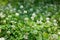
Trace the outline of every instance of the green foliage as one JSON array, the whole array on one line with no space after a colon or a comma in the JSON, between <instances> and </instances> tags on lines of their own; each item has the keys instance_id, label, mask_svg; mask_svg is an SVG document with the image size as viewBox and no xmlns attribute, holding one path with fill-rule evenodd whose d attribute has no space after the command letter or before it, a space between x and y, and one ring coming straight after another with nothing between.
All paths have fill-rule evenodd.
<instances>
[{"instance_id":1,"label":"green foliage","mask_svg":"<svg viewBox=\"0 0 60 40\"><path fill-rule=\"evenodd\" d=\"M60 5L58 6L54 4L46 4L45 6L43 2L39 3L38 4L39 5L35 6L37 3L38 2L40 1L39 0L35 1L37 0L25 0L27 1L22 0L18 1L20 0L14 0L6 1L8 0L3 1L1 0L0 16L0 40L3 36L3 39L8 40L60 40L60 26L59 28L60 24ZM4 5L3 3L4 1Z\"/></svg>"}]
</instances>

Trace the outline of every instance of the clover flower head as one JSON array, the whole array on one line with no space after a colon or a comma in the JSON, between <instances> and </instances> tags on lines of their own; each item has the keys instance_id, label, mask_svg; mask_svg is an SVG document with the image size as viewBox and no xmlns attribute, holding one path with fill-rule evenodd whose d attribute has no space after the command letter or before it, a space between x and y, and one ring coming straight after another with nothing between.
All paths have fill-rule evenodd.
<instances>
[{"instance_id":1,"label":"clover flower head","mask_svg":"<svg viewBox=\"0 0 60 40\"><path fill-rule=\"evenodd\" d=\"M0 40L5 40L5 38L3 37L1 37Z\"/></svg>"},{"instance_id":2,"label":"clover flower head","mask_svg":"<svg viewBox=\"0 0 60 40\"><path fill-rule=\"evenodd\" d=\"M24 9L24 13L27 13L26 9L25 11Z\"/></svg>"},{"instance_id":3,"label":"clover flower head","mask_svg":"<svg viewBox=\"0 0 60 40\"><path fill-rule=\"evenodd\" d=\"M8 7L11 8L12 8L12 6L9 2Z\"/></svg>"},{"instance_id":4,"label":"clover flower head","mask_svg":"<svg viewBox=\"0 0 60 40\"><path fill-rule=\"evenodd\" d=\"M25 19L24 17L24 20L28 20L27 16Z\"/></svg>"},{"instance_id":5,"label":"clover flower head","mask_svg":"<svg viewBox=\"0 0 60 40\"><path fill-rule=\"evenodd\" d=\"M16 16L19 16L19 13L15 13Z\"/></svg>"},{"instance_id":6,"label":"clover flower head","mask_svg":"<svg viewBox=\"0 0 60 40\"><path fill-rule=\"evenodd\" d=\"M51 21L48 20L45 22L49 23Z\"/></svg>"},{"instance_id":7,"label":"clover flower head","mask_svg":"<svg viewBox=\"0 0 60 40\"><path fill-rule=\"evenodd\" d=\"M30 11L33 11L33 8L30 8Z\"/></svg>"},{"instance_id":8,"label":"clover flower head","mask_svg":"<svg viewBox=\"0 0 60 40\"><path fill-rule=\"evenodd\" d=\"M25 6L21 5L20 4L20 8L23 8Z\"/></svg>"},{"instance_id":9,"label":"clover flower head","mask_svg":"<svg viewBox=\"0 0 60 40\"><path fill-rule=\"evenodd\" d=\"M48 21L50 18L47 17L46 20Z\"/></svg>"},{"instance_id":10,"label":"clover flower head","mask_svg":"<svg viewBox=\"0 0 60 40\"><path fill-rule=\"evenodd\" d=\"M1 19L2 18L3 18L7 15L3 14L3 12L0 13L0 14Z\"/></svg>"},{"instance_id":11,"label":"clover flower head","mask_svg":"<svg viewBox=\"0 0 60 40\"><path fill-rule=\"evenodd\" d=\"M37 24L42 24L42 21L41 20L37 20Z\"/></svg>"},{"instance_id":12,"label":"clover flower head","mask_svg":"<svg viewBox=\"0 0 60 40\"><path fill-rule=\"evenodd\" d=\"M13 9L10 9L10 12L13 12Z\"/></svg>"},{"instance_id":13,"label":"clover flower head","mask_svg":"<svg viewBox=\"0 0 60 40\"><path fill-rule=\"evenodd\" d=\"M58 20L54 19L54 21L53 19L54 23Z\"/></svg>"},{"instance_id":14,"label":"clover flower head","mask_svg":"<svg viewBox=\"0 0 60 40\"><path fill-rule=\"evenodd\" d=\"M40 20L43 20L43 17L40 17Z\"/></svg>"},{"instance_id":15,"label":"clover flower head","mask_svg":"<svg viewBox=\"0 0 60 40\"><path fill-rule=\"evenodd\" d=\"M7 18L6 16L6 20L9 20L8 16Z\"/></svg>"},{"instance_id":16,"label":"clover flower head","mask_svg":"<svg viewBox=\"0 0 60 40\"><path fill-rule=\"evenodd\" d=\"M50 40L57 40L58 39L58 35L57 34L53 34L51 35L50 36Z\"/></svg>"},{"instance_id":17,"label":"clover flower head","mask_svg":"<svg viewBox=\"0 0 60 40\"><path fill-rule=\"evenodd\" d=\"M3 20L4 23L6 23L6 20Z\"/></svg>"},{"instance_id":18,"label":"clover flower head","mask_svg":"<svg viewBox=\"0 0 60 40\"><path fill-rule=\"evenodd\" d=\"M59 24L56 23L52 23L56 26Z\"/></svg>"},{"instance_id":19,"label":"clover flower head","mask_svg":"<svg viewBox=\"0 0 60 40\"><path fill-rule=\"evenodd\" d=\"M32 15L34 18L36 15L35 11Z\"/></svg>"},{"instance_id":20,"label":"clover flower head","mask_svg":"<svg viewBox=\"0 0 60 40\"><path fill-rule=\"evenodd\" d=\"M9 34L12 32L8 31L6 32Z\"/></svg>"},{"instance_id":21,"label":"clover flower head","mask_svg":"<svg viewBox=\"0 0 60 40\"><path fill-rule=\"evenodd\" d=\"M16 8L13 8L14 11L16 11Z\"/></svg>"},{"instance_id":22,"label":"clover flower head","mask_svg":"<svg viewBox=\"0 0 60 40\"><path fill-rule=\"evenodd\" d=\"M33 32L33 34L37 34L38 31L37 30L33 30L32 34Z\"/></svg>"},{"instance_id":23,"label":"clover flower head","mask_svg":"<svg viewBox=\"0 0 60 40\"><path fill-rule=\"evenodd\" d=\"M28 35L24 35L24 37L23 35L24 39L28 39Z\"/></svg>"},{"instance_id":24,"label":"clover flower head","mask_svg":"<svg viewBox=\"0 0 60 40\"><path fill-rule=\"evenodd\" d=\"M34 17L32 15L31 19L34 20Z\"/></svg>"},{"instance_id":25,"label":"clover flower head","mask_svg":"<svg viewBox=\"0 0 60 40\"><path fill-rule=\"evenodd\" d=\"M60 32L57 33L60 35Z\"/></svg>"},{"instance_id":26,"label":"clover flower head","mask_svg":"<svg viewBox=\"0 0 60 40\"><path fill-rule=\"evenodd\" d=\"M12 15L8 15L8 17L12 17Z\"/></svg>"},{"instance_id":27,"label":"clover flower head","mask_svg":"<svg viewBox=\"0 0 60 40\"><path fill-rule=\"evenodd\" d=\"M11 25L12 28L15 28L15 25Z\"/></svg>"},{"instance_id":28,"label":"clover flower head","mask_svg":"<svg viewBox=\"0 0 60 40\"><path fill-rule=\"evenodd\" d=\"M58 39L58 35L57 34L53 34L52 37L54 39Z\"/></svg>"}]
</instances>

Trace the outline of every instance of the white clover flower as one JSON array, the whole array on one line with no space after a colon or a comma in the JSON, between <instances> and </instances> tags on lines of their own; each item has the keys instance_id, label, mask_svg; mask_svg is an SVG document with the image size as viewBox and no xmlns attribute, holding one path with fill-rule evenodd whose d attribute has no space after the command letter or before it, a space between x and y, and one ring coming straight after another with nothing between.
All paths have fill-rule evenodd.
<instances>
[{"instance_id":1,"label":"white clover flower","mask_svg":"<svg viewBox=\"0 0 60 40\"><path fill-rule=\"evenodd\" d=\"M43 17L40 17L40 20L43 20Z\"/></svg>"},{"instance_id":2,"label":"white clover flower","mask_svg":"<svg viewBox=\"0 0 60 40\"><path fill-rule=\"evenodd\" d=\"M32 16L35 17L36 15L37 14L33 13Z\"/></svg>"},{"instance_id":3,"label":"white clover flower","mask_svg":"<svg viewBox=\"0 0 60 40\"><path fill-rule=\"evenodd\" d=\"M30 8L30 11L33 11L33 8Z\"/></svg>"},{"instance_id":4,"label":"white clover flower","mask_svg":"<svg viewBox=\"0 0 60 40\"><path fill-rule=\"evenodd\" d=\"M19 13L15 13L16 16L19 16Z\"/></svg>"},{"instance_id":5,"label":"white clover flower","mask_svg":"<svg viewBox=\"0 0 60 40\"><path fill-rule=\"evenodd\" d=\"M9 20L8 16L6 19L7 20Z\"/></svg>"},{"instance_id":6,"label":"white clover flower","mask_svg":"<svg viewBox=\"0 0 60 40\"><path fill-rule=\"evenodd\" d=\"M23 5L20 5L20 8L23 8Z\"/></svg>"},{"instance_id":7,"label":"white clover flower","mask_svg":"<svg viewBox=\"0 0 60 40\"><path fill-rule=\"evenodd\" d=\"M48 12L47 16L50 16L51 14L51 12Z\"/></svg>"},{"instance_id":8,"label":"white clover flower","mask_svg":"<svg viewBox=\"0 0 60 40\"><path fill-rule=\"evenodd\" d=\"M48 20L45 22L49 23L51 21Z\"/></svg>"},{"instance_id":9,"label":"white clover flower","mask_svg":"<svg viewBox=\"0 0 60 40\"><path fill-rule=\"evenodd\" d=\"M12 17L12 15L8 15L8 17Z\"/></svg>"},{"instance_id":10,"label":"white clover flower","mask_svg":"<svg viewBox=\"0 0 60 40\"><path fill-rule=\"evenodd\" d=\"M9 21L12 23L16 23L18 22L11 20L13 21Z\"/></svg>"},{"instance_id":11,"label":"white clover flower","mask_svg":"<svg viewBox=\"0 0 60 40\"><path fill-rule=\"evenodd\" d=\"M41 11L44 9L40 8L40 12Z\"/></svg>"},{"instance_id":12,"label":"white clover flower","mask_svg":"<svg viewBox=\"0 0 60 40\"><path fill-rule=\"evenodd\" d=\"M47 22L50 18L46 18Z\"/></svg>"},{"instance_id":13,"label":"white clover flower","mask_svg":"<svg viewBox=\"0 0 60 40\"><path fill-rule=\"evenodd\" d=\"M57 34L53 34L52 37L54 39L58 39L58 35Z\"/></svg>"},{"instance_id":14,"label":"white clover flower","mask_svg":"<svg viewBox=\"0 0 60 40\"><path fill-rule=\"evenodd\" d=\"M23 19L26 20L26 21L30 19L26 17L26 18Z\"/></svg>"},{"instance_id":15,"label":"white clover flower","mask_svg":"<svg viewBox=\"0 0 60 40\"><path fill-rule=\"evenodd\" d=\"M5 40L5 38L3 37L1 37L0 40Z\"/></svg>"},{"instance_id":16,"label":"white clover flower","mask_svg":"<svg viewBox=\"0 0 60 40\"><path fill-rule=\"evenodd\" d=\"M42 21L41 20L37 20L37 24L42 24Z\"/></svg>"},{"instance_id":17,"label":"white clover flower","mask_svg":"<svg viewBox=\"0 0 60 40\"><path fill-rule=\"evenodd\" d=\"M31 33L37 34L37 32L39 31L35 30Z\"/></svg>"},{"instance_id":18,"label":"white clover flower","mask_svg":"<svg viewBox=\"0 0 60 40\"><path fill-rule=\"evenodd\" d=\"M55 26L57 26L57 23L54 23Z\"/></svg>"},{"instance_id":19,"label":"white clover flower","mask_svg":"<svg viewBox=\"0 0 60 40\"><path fill-rule=\"evenodd\" d=\"M34 17L31 17L32 20L34 20Z\"/></svg>"},{"instance_id":20,"label":"white clover flower","mask_svg":"<svg viewBox=\"0 0 60 40\"><path fill-rule=\"evenodd\" d=\"M37 19L37 24L41 24L40 23Z\"/></svg>"},{"instance_id":21,"label":"white clover flower","mask_svg":"<svg viewBox=\"0 0 60 40\"><path fill-rule=\"evenodd\" d=\"M47 17L46 20L47 24L48 23L50 22L50 18Z\"/></svg>"},{"instance_id":22,"label":"white clover flower","mask_svg":"<svg viewBox=\"0 0 60 40\"><path fill-rule=\"evenodd\" d=\"M58 14L58 12L55 13Z\"/></svg>"},{"instance_id":23,"label":"white clover flower","mask_svg":"<svg viewBox=\"0 0 60 40\"><path fill-rule=\"evenodd\" d=\"M24 13L27 13L26 9L25 11L24 9Z\"/></svg>"},{"instance_id":24,"label":"white clover flower","mask_svg":"<svg viewBox=\"0 0 60 40\"><path fill-rule=\"evenodd\" d=\"M6 15L1 12L0 15L1 18L4 18Z\"/></svg>"},{"instance_id":25,"label":"white clover flower","mask_svg":"<svg viewBox=\"0 0 60 40\"><path fill-rule=\"evenodd\" d=\"M17 11L20 13L22 13L22 11L20 10Z\"/></svg>"},{"instance_id":26,"label":"white clover flower","mask_svg":"<svg viewBox=\"0 0 60 40\"><path fill-rule=\"evenodd\" d=\"M53 20L54 24L57 20L55 19Z\"/></svg>"},{"instance_id":27,"label":"white clover flower","mask_svg":"<svg viewBox=\"0 0 60 40\"><path fill-rule=\"evenodd\" d=\"M53 23L56 27L57 25L57 20L55 19L54 18Z\"/></svg>"},{"instance_id":28,"label":"white clover flower","mask_svg":"<svg viewBox=\"0 0 60 40\"><path fill-rule=\"evenodd\" d=\"M37 26L35 23L34 26Z\"/></svg>"},{"instance_id":29,"label":"white clover flower","mask_svg":"<svg viewBox=\"0 0 60 40\"><path fill-rule=\"evenodd\" d=\"M28 35L24 35L24 37L23 35L24 39L28 39Z\"/></svg>"},{"instance_id":30,"label":"white clover flower","mask_svg":"<svg viewBox=\"0 0 60 40\"><path fill-rule=\"evenodd\" d=\"M45 13L48 13L48 11L45 11Z\"/></svg>"},{"instance_id":31,"label":"white clover flower","mask_svg":"<svg viewBox=\"0 0 60 40\"><path fill-rule=\"evenodd\" d=\"M48 39L53 40L57 40L58 39L58 35L57 34L53 34L49 36L51 37Z\"/></svg>"},{"instance_id":32,"label":"white clover flower","mask_svg":"<svg viewBox=\"0 0 60 40\"><path fill-rule=\"evenodd\" d=\"M12 28L15 28L15 25L11 25Z\"/></svg>"},{"instance_id":33,"label":"white clover flower","mask_svg":"<svg viewBox=\"0 0 60 40\"><path fill-rule=\"evenodd\" d=\"M16 21L13 23L18 23Z\"/></svg>"},{"instance_id":34,"label":"white clover flower","mask_svg":"<svg viewBox=\"0 0 60 40\"><path fill-rule=\"evenodd\" d=\"M51 28L48 28L48 32L52 31L51 30Z\"/></svg>"},{"instance_id":35,"label":"white clover flower","mask_svg":"<svg viewBox=\"0 0 60 40\"><path fill-rule=\"evenodd\" d=\"M9 34L12 32L8 31L6 32Z\"/></svg>"},{"instance_id":36,"label":"white clover flower","mask_svg":"<svg viewBox=\"0 0 60 40\"><path fill-rule=\"evenodd\" d=\"M60 35L60 32L57 33Z\"/></svg>"},{"instance_id":37,"label":"white clover flower","mask_svg":"<svg viewBox=\"0 0 60 40\"><path fill-rule=\"evenodd\" d=\"M32 25L33 28L37 26L35 23L34 25Z\"/></svg>"},{"instance_id":38,"label":"white clover flower","mask_svg":"<svg viewBox=\"0 0 60 40\"><path fill-rule=\"evenodd\" d=\"M39 13L41 11L37 9L36 12L37 13Z\"/></svg>"},{"instance_id":39,"label":"white clover flower","mask_svg":"<svg viewBox=\"0 0 60 40\"><path fill-rule=\"evenodd\" d=\"M36 26L31 26L34 28Z\"/></svg>"},{"instance_id":40,"label":"white clover flower","mask_svg":"<svg viewBox=\"0 0 60 40\"><path fill-rule=\"evenodd\" d=\"M5 16L6 15L2 15L1 18L4 18Z\"/></svg>"},{"instance_id":41,"label":"white clover flower","mask_svg":"<svg viewBox=\"0 0 60 40\"><path fill-rule=\"evenodd\" d=\"M34 20L34 19L36 15L37 14L33 13L31 19Z\"/></svg>"},{"instance_id":42,"label":"white clover flower","mask_svg":"<svg viewBox=\"0 0 60 40\"><path fill-rule=\"evenodd\" d=\"M57 10L55 7L54 10Z\"/></svg>"},{"instance_id":43,"label":"white clover flower","mask_svg":"<svg viewBox=\"0 0 60 40\"><path fill-rule=\"evenodd\" d=\"M13 8L14 11L16 11L16 8Z\"/></svg>"},{"instance_id":44,"label":"white clover flower","mask_svg":"<svg viewBox=\"0 0 60 40\"><path fill-rule=\"evenodd\" d=\"M6 7L4 8L7 10L10 8Z\"/></svg>"},{"instance_id":45,"label":"white clover flower","mask_svg":"<svg viewBox=\"0 0 60 40\"><path fill-rule=\"evenodd\" d=\"M55 5L51 4L50 4L51 7Z\"/></svg>"},{"instance_id":46,"label":"white clover flower","mask_svg":"<svg viewBox=\"0 0 60 40\"><path fill-rule=\"evenodd\" d=\"M11 4L9 2L8 7L11 8L12 8Z\"/></svg>"},{"instance_id":47,"label":"white clover flower","mask_svg":"<svg viewBox=\"0 0 60 40\"><path fill-rule=\"evenodd\" d=\"M11 21L12 24L14 21Z\"/></svg>"},{"instance_id":48,"label":"white clover flower","mask_svg":"<svg viewBox=\"0 0 60 40\"><path fill-rule=\"evenodd\" d=\"M4 23L6 23L6 20L3 20Z\"/></svg>"},{"instance_id":49,"label":"white clover flower","mask_svg":"<svg viewBox=\"0 0 60 40\"><path fill-rule=\"evenodd\" d=\"M0 15L0 17L4 14L1 12Z\"/></svg>"}]
</instances>

